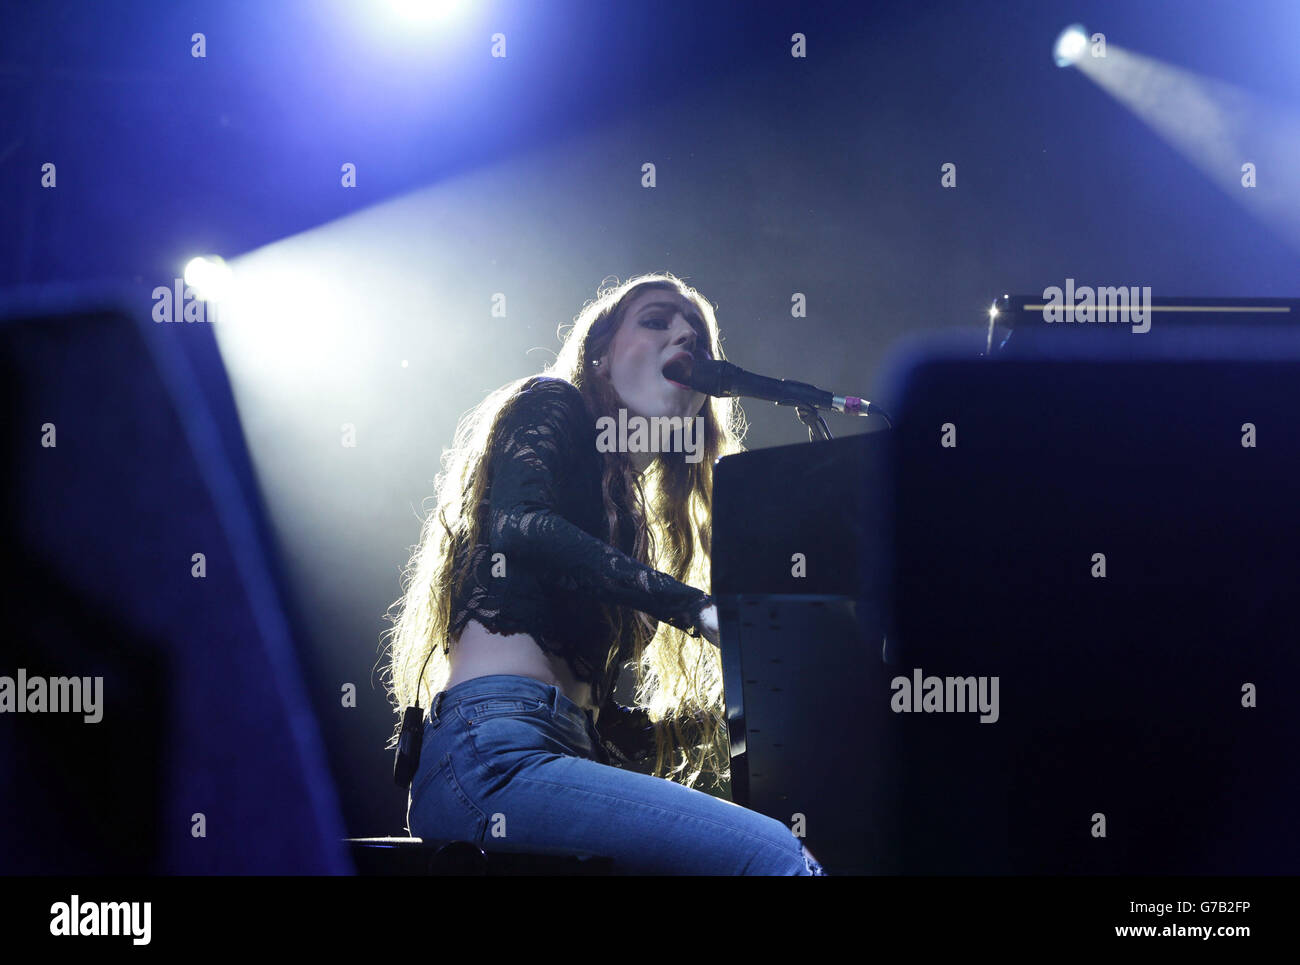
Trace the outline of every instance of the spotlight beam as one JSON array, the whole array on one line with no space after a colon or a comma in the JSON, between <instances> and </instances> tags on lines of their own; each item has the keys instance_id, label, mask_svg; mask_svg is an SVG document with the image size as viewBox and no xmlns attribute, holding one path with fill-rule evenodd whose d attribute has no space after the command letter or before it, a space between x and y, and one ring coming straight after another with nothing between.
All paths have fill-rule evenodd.
<instances>
[{"instance_id":1,"label":"spotlight beam","mask_svg":"<svg viewBox=\"0 0 1300 965\"><path fill-rule=\"evenodd\" d=\"M1083 54L1073 63L1078 71L1127 108L1193 164L1214 184L1288 241L1300 250L1300 166L1294 162L1300 155L1300 116L1292 109L1272 105L1234 85L1192 73L1107 42L1104 58Z\"/></svg>"}]
</instances>

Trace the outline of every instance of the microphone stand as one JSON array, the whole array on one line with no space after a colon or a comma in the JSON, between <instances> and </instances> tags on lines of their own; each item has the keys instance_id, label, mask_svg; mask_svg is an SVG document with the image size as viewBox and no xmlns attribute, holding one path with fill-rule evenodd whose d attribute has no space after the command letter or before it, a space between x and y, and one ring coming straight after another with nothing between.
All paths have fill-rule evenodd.
<instances>
[{"instance_id":1,"label":"microphone stand","mask_svg":"<svg viewBox=\"0 0 1300 965\"><path fill-rule=\"evenodd\" d=\"M814 407L796 403L795 408L796 415L807 427L810 442L820 441L828 441L833 437L824 419ZM788 403L776 403L781 406Z\"/></svg>"}]
</instances>

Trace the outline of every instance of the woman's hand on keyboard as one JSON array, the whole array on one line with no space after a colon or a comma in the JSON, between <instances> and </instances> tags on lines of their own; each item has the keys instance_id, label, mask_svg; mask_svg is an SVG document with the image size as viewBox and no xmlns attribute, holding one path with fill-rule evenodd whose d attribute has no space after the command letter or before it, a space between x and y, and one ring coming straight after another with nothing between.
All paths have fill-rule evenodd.
<instances>
[{"instance_id":1,"label":"woman's hand on keyboard","mask_svg":"<svg viewBox=\"0 0 1300 965\"><path fill-rule=\"evenodd\" d=\"M710 604L701 611L698 626L701 633L708 641L716 647L720 646L717 610L716 605Z\"/></svg>"}]
</instances>

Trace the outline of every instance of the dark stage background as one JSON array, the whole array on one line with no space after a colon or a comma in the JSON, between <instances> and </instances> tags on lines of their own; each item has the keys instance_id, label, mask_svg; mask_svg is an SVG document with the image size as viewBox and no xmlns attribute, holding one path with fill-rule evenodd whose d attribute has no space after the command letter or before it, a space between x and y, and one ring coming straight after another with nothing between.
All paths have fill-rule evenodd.
<instances>
[{"instance_id":1,"label":"dark stage background","mask_svg":"<svg viewBox=\"0 0 1300 965\"><path fill-rule=\"evenodd\" d=\"M8 305L42 304L52 289L93 302L99 291L149 325L155 287L170 287L190 258L214 252L230 261L240 296L220 322L157 324L153 333L193 360L214 340L226 366L180 383L219 415L222 439L248 500L264 500L266 550L282 564L291 642L337 800L318 801L350 836L404 834L405 794L394 786L386 743L395 720L379 679L379 638L439 463L459 416L502 382L539 370L559 344L556 335L605 278L663 269L684 277L716 305L729 359L751 370L860 394L890 407L898 400L877 393L878 373L899 341L948 329L967 333L978 352L991 299L1076 279L1081 284L1148 285L1156 295L1295 296L1298 197L1277 190L1295 180L1292 104L1300 103L1300 7L1293 2L863 3L472 3L442 23L409 22L382 2L83 3L6 3L0 34L0 277ZM1104 33L1114 56L1140 55L1199 85L1189 102L1237 105L1235 90L1250 92L1244 128L1186 110L1168 123L1201 133L1197 150L1150 119L1178 106L1156 89L1144 115L1050 55L1055 36L1073 20ZM747 402L750 449L800 442L807 432L790 411ZM1237 165L1258 164L1261 195L1246 195ZM832 419L836 436L870 430L867 420ZM791 57L792 34L805 34L807 57ZM956 165L956 187L941 186L943 164ZM494 33L505 35L507 56L491 57ZM339 445L343 424L355 427L356 446ZM193 33L204 33L205 57L192 57ZM42 187L43 165L53 163L58 181ZM642 186L645 163L655 164L655 187ZM355 188L341 184L346 164L355 165ZM806 298L806 317L791 315L796 295Z\"/></svg>"}]
</instances>

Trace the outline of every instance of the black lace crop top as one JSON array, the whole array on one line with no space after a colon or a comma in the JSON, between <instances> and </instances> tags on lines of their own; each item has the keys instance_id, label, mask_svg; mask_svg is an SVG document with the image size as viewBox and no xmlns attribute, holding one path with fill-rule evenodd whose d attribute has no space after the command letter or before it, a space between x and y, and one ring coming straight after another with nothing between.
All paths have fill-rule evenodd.
<instances>
[{"instance_id":1,"label":"black lace crop top","mask_svg":"<svg viewBox=\"0 0 1300 965\"><path fill-rule=\"evenodd\" d=\"M632 656L630 631L619 641L612 640L600 606L629 607L699 637L698 614L712 597L642 563L606 541L601 486L602 456L596 446L596 423L577 387L560 378L536 377L527 381L502 418L490 454L488 487L480 507L480 543L472 548L468 572L452 602L451 638L456 639L471 618L495 634L529 632L543 650L563 657L578 681L592 684L592 701L599 707L612 692L621 665Z\"/></svg>"}]
</instances>

